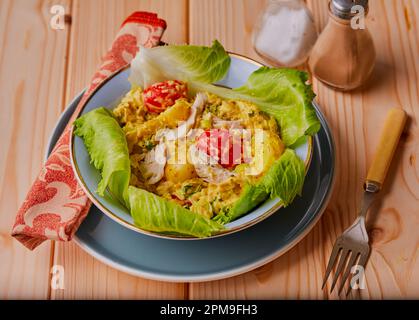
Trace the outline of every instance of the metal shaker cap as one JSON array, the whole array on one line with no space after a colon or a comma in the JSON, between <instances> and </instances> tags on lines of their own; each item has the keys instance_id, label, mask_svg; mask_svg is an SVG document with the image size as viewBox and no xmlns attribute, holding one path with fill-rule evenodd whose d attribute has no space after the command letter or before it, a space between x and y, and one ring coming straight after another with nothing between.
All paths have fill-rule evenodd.
<instances>
[{"instance_id":1,"label":"metal shaker cap","mask_svg":"<svg viewBox=\"0 0 419 320\"><path fill-rule=\"evenodd\" d=\"M351 19L357 12L352 13L351 10L354 6L358 5L363 7L365 11L365 15L368 11L368 0L331 0L329 6L330 4L330 9L333 14L338 17L344 19Z\"/></svg>"}]
</instances>

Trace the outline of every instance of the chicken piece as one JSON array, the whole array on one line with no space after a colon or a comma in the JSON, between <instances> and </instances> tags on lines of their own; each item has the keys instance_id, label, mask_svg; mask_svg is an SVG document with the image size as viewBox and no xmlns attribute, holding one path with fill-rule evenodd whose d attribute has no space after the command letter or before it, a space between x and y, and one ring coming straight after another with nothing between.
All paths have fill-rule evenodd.
<instances>
[{"instance_id":1,"label":"chicken piece","mask_svg":"<svg viewBox=\"0 0 419 320\"><path fill-rule=\"evenodd\" d=\"M176 128L172 129L164 129L159 131L156 135L156 140L166 139L167 140L174 140L186 137L186 136L189 131L194 125L196 121L197 117L202 111L205 104L207 100L207 96L203 93L198 93L192 106L189 116L186 121L181 124Z\"/></svg>"},{"instance_id":2,"label":"chicken piece","mask_svg":"<svg viewBox=\"0 0 419 320\"><path fill-rule=\"evenodd\" d=\"M211 183L221 183L233 176L235 176L235 172L228 170L224 168L219 164L217 159L211 157L204 152L197 149L195 145L192 145L189 149L189 158L190 162L194 165L197 175L205 181Z\"/></svg>"},{"instance_id":3,"label":"chicken piece","mask_svg":"<svg viewBox=\"0 0 419 320\"><path fill-rule=\"evenodd\" d=\"M160 143L149 152L145 155L144 160L140 162L139 167L141 174L144 179L146 184L155 184L162 179L164 175L164 171L166 164L167 160L166 153L166 146L164 143Z\"/></svg>"}]
</instances>

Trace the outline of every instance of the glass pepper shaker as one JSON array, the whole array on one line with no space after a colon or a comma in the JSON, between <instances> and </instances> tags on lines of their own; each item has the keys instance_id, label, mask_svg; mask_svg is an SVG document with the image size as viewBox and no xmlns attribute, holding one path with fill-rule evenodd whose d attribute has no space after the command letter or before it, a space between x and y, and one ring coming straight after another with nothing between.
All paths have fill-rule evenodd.
<instances>
[{"instance_id":1,"label":"glass pepper shaker","mask_svg":"<svg viewBox=\"0 0 419 320\"><path fill-rule=\"evenodd\" d=\"M371 74L375 63L376 54L370 33L360 19L364 18L368 11L368 0L331 0L329 4L329 21L314 46L309 59L309 67L312 73L316 78L330 86L342 90L351 90L359 87L366 82ZM365 15L360 14L361 10Z\"/></svg>"},{"instance_id":2,"label":"glass pepper shaker","mask_svg":"<svg viewBox=\"0 0 419 320\"><path fill-rule=\"evenodd\" d=\"M255 51L269 64L275 66L286 66L291 67L299 65L305 62L317 38L317 32L312 15L303 0L270 0L263 13L254 27L252 40Z\"/></svg>"}]
</instances>

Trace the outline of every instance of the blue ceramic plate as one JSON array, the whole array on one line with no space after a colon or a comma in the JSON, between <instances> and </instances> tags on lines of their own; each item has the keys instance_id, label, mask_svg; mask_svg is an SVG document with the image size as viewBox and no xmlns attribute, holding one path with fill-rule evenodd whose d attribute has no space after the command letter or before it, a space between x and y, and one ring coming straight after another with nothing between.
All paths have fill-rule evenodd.
<instances>
[{"instance_id":1,"label":"blue ceramic plate","mask_svg":"<svg viewBox=\"0 0 419 320\"><path fill-rule=\"evenodd\" d=\"M84 190L95 205L111 218L120 223L126 227L135 231L163 238L178 239L200 239L198 238L155 233L147 231L140 228L135 225L128 209L108 196L103 197L96 194L97 187L100 180L100 174L90 161L91 160L83 141L80 137L74 136L71 144L72 156L72 163L75 169L77 178ZM130 90L131 86L128 80L130 73L130 68L117 73L108 79L96 90L86 104L81 114L84 114L103 105L111 110L116 106L124 95ZM229 234L246 228L261 221L277 211L281 207L280 198L268 200L247 214L232 222L225 225L226 229L211 237ZM252 72L259 68L262 65L248 58L233 54L230 54L231 58L231 65L227 74L218 84L233 88L242 86L246 81ZM296 150L297 155L304 161L307 167L310 162L312 151L312 138L308 137L305 143L299 146Z\"/></svg>"},{"instance_id":2,"label":"blue ceramic plate","mask_svg":"<svg viewBox=\"0 0 419 320\"><path fill-rule=\"evenodd\" d=\"M128 229L102 213L97 207L92 206L88 215L76 233L74 241L92 256L112 267L137 276L163 281L186 282L215 280L236 275L256 268L275 259L291 248L308 233L323 213L331 192L334 174L334 148L330 132L326 122L316 105L315 106L323 127L313 139L313 150L312 157L303 191L304 197L298 198L289 206L272 215L259 223L239 232L216 238L197 241L176 241L148 236ZM62 115L50 139L47 155L50 153L81 98L80 94L68 107Z\"/></svg>"}]
</instances>

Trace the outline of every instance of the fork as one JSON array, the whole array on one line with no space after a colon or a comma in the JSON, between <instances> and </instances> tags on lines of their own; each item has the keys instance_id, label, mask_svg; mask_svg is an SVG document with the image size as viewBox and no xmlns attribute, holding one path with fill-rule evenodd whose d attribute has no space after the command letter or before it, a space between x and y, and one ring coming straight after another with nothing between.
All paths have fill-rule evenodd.
<instances>
[{"instance_id":1,"label":"fork","mask_svg":"<svg viewBox=\"0 0 419 320\"><path fill-rule=\"evenodd\" d=\"M368 234L365 225L365 219L370 206L376 194L381 188L385 178L407 118L406 113L401 109L393 108L388 112L384 126L381 133L380 141L365 181L364 186L365 191L361 208L359 215L355 222L338 237L335 243L327 266L322 288L324 290L328 278L334 266L338 262L336 270L332 282L330 293L334 289L340 274L342 274L341 282L337 293L340 295L349 276L354 266L360 266L364 268L368 260L370 254L370 250ZM350 294L351 288L350 284L346 295Z\"/></svg>"}]
</instances>

